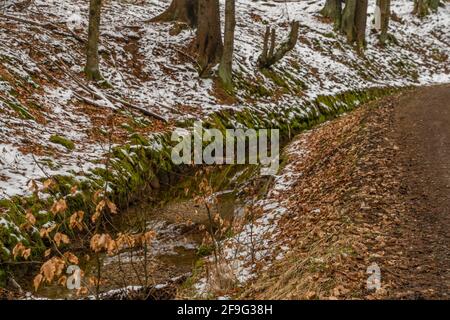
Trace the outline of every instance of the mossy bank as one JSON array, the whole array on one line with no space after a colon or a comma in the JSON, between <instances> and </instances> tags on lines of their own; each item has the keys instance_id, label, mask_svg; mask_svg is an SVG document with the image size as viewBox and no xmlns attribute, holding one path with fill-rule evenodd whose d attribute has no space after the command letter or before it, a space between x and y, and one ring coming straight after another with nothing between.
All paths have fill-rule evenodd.
<instances>
[{"instance_id":1,"label":"mossy bank","mask_svg":"<svg viewBox=\"0 0 450 320\"><path fill-rule=\"evenodd\" d=\"M160 133L144 136L134 133L127 144L112 148L110 154L104 156L107 160L84 176L70 175L52 177L53 183L44 190L34 190L30 196L21 196L0 200L0 255L1 259L0 274L0 284L3 285L8 271L14 271L17 262L12 253L12 249L19 242L32 251L27 261L41 261L48 244L40 237L39 230L55 223L60 223L69 215L80 210L85 211L84 219L86 224L90 224L90 219L95 210L95 194L100 190L106 190L109 197L120 209L140 201L143 194L159 199L175 196L182 193L184 184L180 182L199 168L185 165L175 166L171 160L171 150L176 142L171 141L171 133ZM256 106L239 111L231 110L222 110L208 117L203 123L204 128L216 128L223 131L228 128L279 128L282 141L286 143L296 134L353 109L359 105L396 92L399 88L374 88L366 90L345 92L332 96L319 96L312 101L307 101L289 108L270 108ZM68 207L63 216L53 214L51 208L54 202L64 198ZM225 182L233 174L233 170L222 170L218 181ZM62 223L63 232L74 238L78 235L66 225ZM32 213L36 220L35 225L28 225L26 213ZM64 140L58 139L59 143L70 149L71 144ZM186 121L179 126L189 129L192 123Z\"/></svg>"}]
</instances>

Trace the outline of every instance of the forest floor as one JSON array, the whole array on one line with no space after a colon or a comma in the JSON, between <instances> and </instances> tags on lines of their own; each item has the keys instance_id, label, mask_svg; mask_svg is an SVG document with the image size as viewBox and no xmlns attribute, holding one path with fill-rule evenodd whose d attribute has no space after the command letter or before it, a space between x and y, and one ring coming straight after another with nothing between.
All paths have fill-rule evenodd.
<instances>
[{"instance_id":1,"label":"forest floor","mask_svg":"<svg viewBox=\"0 0 450 320\"><path fill-rule=\"evenodd\" d=\"M336 298L341 299L361 298L370 299L388 298L401 299L449 299L450 289L450 85L416 89L372 103L299 136L291 147L289 166L298 173L289 190L279 193L280 202L285 203L289 213L279 222L280 236L286 238L292 248L286 256L260 275L240 296L245 298L268 299ZM380 268L381 288L375 291L367 289L368 267L375 263ZM296 148L305 150L296 152Z\"/></svg>"},{"instance_id":2,"label":"forest floor","mask_svg":"<svg viewBox=\"0 0 450 320\"><path fill-rule=\"evenodd\" d=\"M0 253L1 259L13 260L13 249L18 241L29 241L33 254L41 255L29 233L59 221L48 207L34 206L37 222L30 232L21 227L26 218L24 209L18 215L8 199L32 196L35 182L41 199L53 200L44 184L48 177L63 176L80 183L103 179L99 176L112 147L119 147L124 156L138 162L147 158L127 149L148 141L148 149L159 155L164 144L159 138L177 128L189 129L193 120L207 120L223 113L240 116L229 120L237 128L249 120L268 124L274 128L320 115L314 102L322 95L337 95L375 88L420 86L450 82L449 5L422 20L413 16L411 0L398 0L392 3L390 32L396 39L384 48L379 46L379 35L373 30L367 33L367 46L363 55L358 55L343 35L333 32L333 25L319 14L324 1L273 2L246 0L237 1L234 70L236 89L233 97L226 96L213 79L199 79L190 47L196 33L189 29L178 30L173 23L149 23L148 19L164 12L170 0L128 0L106 1L103 6L100 45L102 73L107 83L99 87L86 82L83 71L84 45L87 36L88 2L83 0L9 0L0 5L0 112L0 204ZM373 294L365 291L366 269L374 261L381 267L382 287L377 296L443 297L447 278L439 278L447 263L448 241L443 240L448 227L440 218L436 228L428 217L445 213L433 212L424 218L420 215L432 207L445 208L445 165L449 153L428 151L443 149L448 140L444 109L448 87L443 87L438 95L443 100L433 101L420 90L404 97L390 97L364 107L301 135L291 144L292 160L278 177L271 193L256 203L265 211L256 223L259 238L258 261L255 265L245 250L243 260L237 263L236 279L242 283L251 278L261 265L269 269L271 263L264 263L273 258L281 268L268 283L276 284L269 290L249 289L249 297L365 297ZM301 20L299 41L293 50L267 72L258 71L257 60L263 46L262 36L268 25L277 29L277 43L288 34L290 20ZM254 222L228 242L250 239L253 253ZM417 272L424 272L423 282L415 279L418 288L394 292L392 288L403 288ZM438 292L425 291L430 275L441 281ZM130 108L130 104L162 116L167 122ZM124 178L132 171L133 180L146 174L125 167ZM293 268L278 285L275 278L285 272L286 264ZM422 100L435 105L433 111L420 108ZM374 1L368 10L368 21L374 20ZM282 230L280 242L275 242L273 230ZM112 102L113 98L128 101L127 105ZM290 295L288 283L296 286ZM329 277L332 267L339 271Z\"/></svg>"}]
</instances>

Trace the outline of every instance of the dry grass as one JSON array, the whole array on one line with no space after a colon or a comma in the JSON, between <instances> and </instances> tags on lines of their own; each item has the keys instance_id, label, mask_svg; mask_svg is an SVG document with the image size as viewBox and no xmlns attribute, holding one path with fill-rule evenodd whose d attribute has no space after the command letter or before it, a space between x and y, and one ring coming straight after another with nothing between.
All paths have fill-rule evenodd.
<instances>
[{"instance_id":1,"label":"dry grass","mask_svg":"<svg viewBox=\"0 0 450 320\"><path fill-rule=\"evenodd\" d=\"M263 299L334 299L375 298L385 296L392 287L392 280L385 278L382 288L375 293L366 290L367 268L373 261L383 265L383 246L386 230L390 230L397 214L403 211L401 203L395 205L391 191L398 188L397 182L392 176L393 170L387 161L394 150L394 146L383 138L389 127L391 114L389 107L374 108L378 105L389 105L390 98L362 108L350 114L325 124L314 130L305 137L299 136L302 141L301 147L309 150L309 154L300 161L291 158L290 162L296 163L296 170L303 173L291 190L280 195L290 201L289 213L280 224L282 236L289 240L291 249L285 259L278 261L266 272L261 272L257 280L240 294L242 298ZM393 211L393 215L386 214L387 207Z\"/></svg>"}]
</instances>

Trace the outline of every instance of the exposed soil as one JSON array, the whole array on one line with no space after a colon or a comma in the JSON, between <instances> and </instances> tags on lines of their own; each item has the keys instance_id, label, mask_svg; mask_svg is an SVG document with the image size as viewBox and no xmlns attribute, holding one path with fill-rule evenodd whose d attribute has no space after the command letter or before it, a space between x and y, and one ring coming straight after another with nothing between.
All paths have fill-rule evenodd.
<instances>
[{"instance_id":1,"label":"exposed soil","mask_svg":"<svg viewBox=\"0 0 450 320\"><path fill-rule=\"evenodd\" d=\"M268 272L262 272L256 281L241 294L246 298L293 299L407 298L412 299L448 299L450 291L449 233L450 229L450 85L417 89L375 102L299 136L295 142L296 148L308 150L307 156L291 155L289 161L301 175L290 190L281 194L279 199L288 201L289 213L282 224L283 236L289 239L292 250L283 260L276 262ZM379 266L381 274L381 289L367 289L368 267L374 263Z\"/></svg>"},{"instance_id":2,"label":"exposed soil","mask_svg":"<svg viewBox=\"0 0 450 320\"><path fill-rule=\"evenodd\" d=\"M402 235L408 245L405 255L409 264L408 272L405 272L401 286L407 296L414 294L418 297L436 297L449 298L450 290L450 85L437 87L421 89L400 99L395 111L395 129L393 135L397 142L400 149L398 160L404 169L401 183L405 191L405 198L410 208L410 217L403 226Z\"/></svg>"}]
</instances>

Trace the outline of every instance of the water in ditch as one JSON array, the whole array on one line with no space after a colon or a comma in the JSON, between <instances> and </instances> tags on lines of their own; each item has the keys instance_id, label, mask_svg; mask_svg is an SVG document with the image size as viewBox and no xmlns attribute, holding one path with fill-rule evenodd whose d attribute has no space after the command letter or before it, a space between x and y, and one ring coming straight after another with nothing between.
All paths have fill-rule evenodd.
<instances>
[{"instance_id":1,"label":"water in ditch","mask_svg":"<svg viewBox=\"0 0 450 320\"><path fill-rule=\"evenodd\" d=\"M205 206L198 203L192 199L176 199L156 207L151 204L141 204L120 213L114 223L117 232L137 233L144 225L146 230L153 230L156 234L155 238L145 252L141 249L125 250L114 256L102 255L99 260L101 266L100 271L101 282L99 291L104 293L110 291L130 286L152 286L163 285L178 277L187 276L193 269L197 261L201 256L200 246L205 232L200 230L200 225L208 225L208 215ZM216 193L214 196L216 200L215 210L224 220L230 220L243 205L236 195L235 191L230 190ZM33 298L68 299L77 299L81 297L76 294L76 290L69 290L64 285L53 284L43 286L32 296ZM83 284L87 284L89 277L99 275L98 260L91 258L88 262L85 255L80 264L84 271ZM88 295L95 295L97 287L91 284ZM24 284L24 289L32 291L31 282Z\"/></svg>"}]
</instances>

